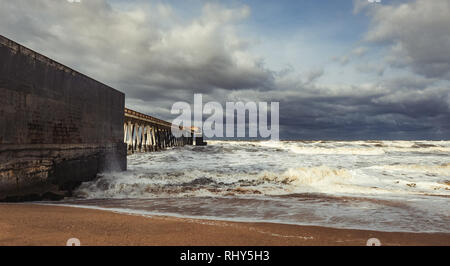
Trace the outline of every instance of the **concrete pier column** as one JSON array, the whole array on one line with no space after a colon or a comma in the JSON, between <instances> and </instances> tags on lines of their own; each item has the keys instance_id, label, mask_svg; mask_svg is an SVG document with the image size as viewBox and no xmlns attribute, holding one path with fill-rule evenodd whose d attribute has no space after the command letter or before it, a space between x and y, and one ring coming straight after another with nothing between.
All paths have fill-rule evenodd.
<instances>
[{"instance_id":1,"label":"concrete pier column","mask_svg":"<svg viewBox=\"0 0 450 266\"><path fill-rule=\"evenodd\" d=\"M139 139L139 126L140 125L136 124L134 126L134 134L133 151L136 152L137 152Z\"/></svg>"},{"instance_id":2,"label":"concrete pier column","mask_svg":"<svg viewBox=\"0 0 450 266\"><path fill-rule=\"evenodd\" d=\"M149 134L150 140L149 140L151 148L151 151L155 151L155 143L153 130L153 126L149 126Z\"/></svg>"},{"instance_id":3,"label":"concrete pier column","mask_svg":"<svg viewBox=\"0 0 450 266\"><path fill-rule=\"evenodd\" d=\"M162 149L161 140L161 133L159 127L156 127L156 138L158 150L161 150Z\"/></svg>"},{"instance_id":4,"label":"concrete pier column","mask_svg":"<svg viewBox=\"0 0 450 266\"><path fill-rule=\"evenodd\" d=\"M153 150L156 151L158 150L157 143L156 129L155 126L152 125L151 130L152 136L152 140Z\"/></svg>"},{"instance_id":5,"label":"concrete pier column","mask_svg":"<svg viewBox=\"0 0 450 266\"><path fill-rule=\"evenodd\" d=\"M150 140L149 140L151 148L151 151L155 151L155 146L154 137L153 133L152 126L149 126L149 134Z\"/></svg>"},{"instance_id":6,"label":"concrete pier column","mask_svg":"<svg viewBox=\"0 0 450 266\"><path fill-rule=\"evenodd\" d=\"M147 152L149 151L149 145L148 141L149 143L148 130L148 126L145 126L144 129L144 151Z\"/></svg>"},{"instance_id":7,"label":"concrete pier column","mask_svg":"<svg viewBox=\"0 0 450 266\"><path fill-rule=\"evenodd\" d=\"M141 137L140 125L136 125L136 138L135 151L138 152L140 151L140 147Z\"/></svg>"},{"instance_id":8,"label":"concrete pier column","mask_svg":"<svg viewBox=\"0 0 450 266\"><path fill-rule=\"evenodd\" d=\"M139 132L139 127L141 127L137 124L135 124L135 135L134 148L134 152L137 152L139 148L139 137L140 139Z\"/></svg>"},{"instance_id":9,"label":"concrete pier column","mask_svg":"<svg viewBox=\"0 0 450 266\"><path fill-rule=\"evenodd\" d=\"M152 143L151 130L150 128L152 127L148 126L146 127L147 137L147 151L152 151Z\"/></svg>"},{"instance_id":10,"label":"concrete pier column","mask_svg":"<svg viewBox=\"0 0 450 266\"><path fill-rule=\"evenodd\" d=\"M167 129L165 132L166 146L168 147L172 146L170 144L170 133Z\"/></svg>"},{"instance_id":11,"label":"concrete pier column","mask_svg":"<svg viewBox=\"0 0 450 266\"><path fill-rule=\"evenodd\" d=\"M142 136L141 147L142 145L141 150L143 152L145 152L146 146L146 136L145 125L143 125L142 128Z\"/></svg>"},{"instance_id":12,"label":"concrete pier column","mask_svg":"<svg viewBox=\"0 0 450 266\"><path fill-rule=\"evenodd\" d=\"M145 143L144 140L145 140L144 135L145 134L144 130L144 126L141 125L139 128L140 137L139 146L139 151L142 152L144 151L144 147Z\"/></svg>"},{"instance_id":13,"label":"concrete pier column","mask_svg":"<svg viewBox=\"0 0 450 266\"><path fill-rule=\"evenodd\" d=\"M127 125L127 149L128 151L132 150L133 136L133 125L130 120Z\"/></svg>"},{"instance_id":14,"label":"concrete pier column","mask_svg":"<svg viewBox=\"0 0 450 266\"><path fill-rule=\"evenodd\" d=\"M146 144L147 140L146 135L146 126L144 126L146 125L142 126L142 146L141 150L142 152L146 152L147 145Z\"/></svg>"},{"instance_id":15,"label":"concrete pier column","mask_svg":"<svg viewBox=\"0 0 450 266\"><path fill-rule=\"evenodd\" d=\"M155 134L155 130L154 126L151 126L150 130L151 130L152 147L153 152L154 151L157 151L156 138Z\"/></svg>"},{"instance_id":16,"label":"concrete pier column","mask_svg":"<svg viewBox=\"0 0 450 266\"><path fill-rule=\"evenodd\" d=\"M146 152L152 151L151 150L151 139L150 126L146 126L145 130L146 134Z\"/></svg>"},{"instance_id":17,"label":"concrete pier column","mask_svg":"<svg viewBox=\"0 0 450 266\"><path fill-rule=\"evenodd\" d=\"M142 150L143 152L147 152L148 145L147 144L147 130L146 132L147 128L146 130L147 126L145 124L142 129L143 131L143 140L142 147L143 145Z\"/></svg>"},{"instance_id":18,"label":"concrete pier column","mask_svg":"<svg viewBox=\"0 0 450 266\"><path fill-rule=\"evenodd\" d=\"M166 146L167 147L165 148L170 147L169 138L169 131L167 130L165 130L164 134Z\"/></svg>"},{"instance_id":19,"label":"concrete pier column","mask_svg":"<svg viewBox=\"0 0 450 266\"><path fill-rule=\"evenodd\" d=\"M146 128L145 124L142 128L142 139L143 137L142 146L142 152L146 152L147 150L147 137Z\"/></svg>"},{"instance_id":20,"label":"concrete pier column","mask_svg":"<svg viewBox=\"0 0 450 266\"><path fill-rule=\"evenodd\" d=\"M165 128L162 132L162 135L164 148L167 148L167 142L166 131Z\"/></svg>"},{"instance_id":21,"label":"concrete pier column","mask_svg":"<svg viewBox=\"0 0 450 266\"><path fill-rule=\"evenodd\" d=\"M135 151L136 140L137 136L136 131L136 124L133 123L132 125L131 142L131 149L130 149L133 154Z\"/></svg>"},{"instance_id":22,"label":"concrete pier column","mask_svg":"<svg viewBox=\"0 0 450 266\"><path fill-rule=\"evenodd\" d=\"M167 130L165 130L165 134L166 148L171 146L170 144L170 140L169 131Z\"/></svg>"},{"instance_id":23,"label":"concrete pier column","mask_svg":"<svg viewBox=\"0 0 450 266\"><path fill-rule=\"evenodd\" d=\"M156 148L159 152L161 149L161 145L160 140L158 127L157 129L156 127L154 132L155 134L155 142Z\"/></svg>"},{"instance_id":24,"label":"concrete pier column","mask_svg":"<svg viewBox=\"0 0 450 266\"><path fill-rule=\"evenodd\" d=\"M165 134L165 130L163 129L161 129L160 133L161 137L161 141L162 149L165 149L166 147Z\"/></svg>"},{"instance_id":25,"label":"concrete pier column","mask_svg":"<svg viewBox=\"0 0 450 266\"><path fill-rule=\"evenodd\" d=\"M136 131L137 135L136 142L136 151L139 152L141 151L141 146L142 134L141 127L142 126L138 125Z\"/></svg>"}]
</instances>

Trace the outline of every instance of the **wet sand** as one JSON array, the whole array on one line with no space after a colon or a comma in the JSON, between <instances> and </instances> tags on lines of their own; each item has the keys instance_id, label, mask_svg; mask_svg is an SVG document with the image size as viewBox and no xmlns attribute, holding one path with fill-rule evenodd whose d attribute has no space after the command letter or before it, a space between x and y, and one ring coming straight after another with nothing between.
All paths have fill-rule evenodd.
<instances>
[{"instance_id":1,"label":"wet sand","mask_svg":"<svg viewBox=\"0 0 450 266\"><path fill-rule=\"evenodd\" d=\"M69 238L77 238L81 241L81 245L128 245L172 246L176 245L185 246L200 246L235 245L265 246L296 245L294 246L325 245L337 246L345 245L364 246L369 238L378 238L383 245L450 245L450 234L406 233L397 233L326 228L322 227L289 225L269 223L249 223L216 221L156 216L146 217L95 210L68 207L25 204L0 204L0 245L7 246L13 245L40 246L64 246Z\"/></svg>"}]
</instances>

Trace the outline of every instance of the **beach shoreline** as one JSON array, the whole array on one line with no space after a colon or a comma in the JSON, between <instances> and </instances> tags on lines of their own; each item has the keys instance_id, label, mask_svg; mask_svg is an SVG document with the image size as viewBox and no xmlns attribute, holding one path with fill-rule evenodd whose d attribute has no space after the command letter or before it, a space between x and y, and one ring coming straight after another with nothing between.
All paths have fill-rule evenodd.
<instances>
[{"instance_id":1,"label":"beach shoreline","mask_svg":"<svg viewBox=\"0 0 450 266\"><path fill-rule=\"evenodd\" d=\"M315 226L305 226L270 223L236 222L157 216L148 217L91 209L62 206L31 204L0 204L0 246L65 246L69 238L76 238L80 240L82 246L228 246L365 246L369 238L378 238L382 245L391 246L403 245L412 246L450 246L450 233L420 233L382 232L365 230L339 229Z\"/></svg>"}]
</instances>

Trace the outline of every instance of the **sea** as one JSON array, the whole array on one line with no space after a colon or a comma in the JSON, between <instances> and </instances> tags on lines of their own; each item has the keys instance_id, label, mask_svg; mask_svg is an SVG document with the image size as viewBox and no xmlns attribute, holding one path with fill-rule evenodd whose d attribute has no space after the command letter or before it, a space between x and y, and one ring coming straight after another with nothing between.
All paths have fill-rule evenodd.
<instances>
[{"instance_id":1,"label":"sea","mask_svg":"<svg viewBox=\"0 0 450 266\"><path fill-rule=\"evenodd\" d=\"M112 211L147 216L157 215L230 221L262 222L395 232L437 232L450 233L450 141L209 141L206 147L193 146L175 147L160 152L138 153L128 156L128 171L103 173L94 181L84 183L74 192L74 197L59 203L63 205Z\"/></svg>"}]
</instances>

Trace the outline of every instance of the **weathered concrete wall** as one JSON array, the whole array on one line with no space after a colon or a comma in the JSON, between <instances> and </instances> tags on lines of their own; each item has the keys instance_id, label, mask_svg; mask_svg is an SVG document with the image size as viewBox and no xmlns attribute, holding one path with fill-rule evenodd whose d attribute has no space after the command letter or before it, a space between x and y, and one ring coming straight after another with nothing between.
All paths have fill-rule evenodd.
<instances>
[{"instance_id":1,"label":"weathered concrete wall","mask_svg":"<svg viewBox=\"0 0 450 266\"><path fill-rule=\"evenodd\" d=\"M123 142L124 102L124 94L5 38L0 35L0 199L7 196L34 193L41 193L58 189L71 190L82 181L90 180L96 177L97 173L109 169L126 169L126 146Z\"/></svg>"}]
</instances>

